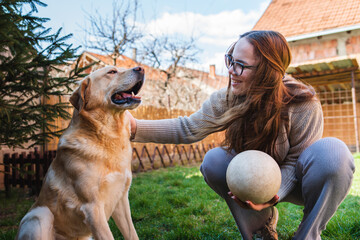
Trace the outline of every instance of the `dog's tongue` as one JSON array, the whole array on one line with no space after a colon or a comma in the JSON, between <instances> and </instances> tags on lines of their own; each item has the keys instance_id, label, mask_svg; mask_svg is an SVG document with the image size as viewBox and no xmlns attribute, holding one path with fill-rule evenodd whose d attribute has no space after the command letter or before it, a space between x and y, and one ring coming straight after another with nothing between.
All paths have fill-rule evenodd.
<instances>
[{"instance_id":1,"label":"dog's tongue","mask_svg":"<svg viewBox=\"0 0 360 240\"><path fill-rule=\"evenodd\" d=\"M142 97L134 95L127 93L122 93L122 97L125 98L142 99L140 98Z\"/></svg>"}]
</instances>

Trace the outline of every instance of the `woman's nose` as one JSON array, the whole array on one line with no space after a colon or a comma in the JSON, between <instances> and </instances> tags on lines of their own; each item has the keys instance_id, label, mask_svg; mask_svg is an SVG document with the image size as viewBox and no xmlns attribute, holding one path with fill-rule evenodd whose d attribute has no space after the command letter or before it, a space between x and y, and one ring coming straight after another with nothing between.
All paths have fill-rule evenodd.
<instances>
[{"instance_id":1,"label":"woman's nose","mask_svg":"<svg viewBox=\"0 0 360 240\"><path fill-rule=\"evenodd\" d=\"M229 69L228 67L228 73L231 75L236 75L236 72L235 74L234 69L232 65Z\"/></svg>"}]
</instances>

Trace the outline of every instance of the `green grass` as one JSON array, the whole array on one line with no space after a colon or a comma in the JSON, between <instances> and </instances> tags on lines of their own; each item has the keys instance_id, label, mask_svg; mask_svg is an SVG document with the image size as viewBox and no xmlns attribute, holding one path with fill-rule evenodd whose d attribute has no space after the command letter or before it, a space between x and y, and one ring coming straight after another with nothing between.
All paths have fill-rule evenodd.
<instances>
[{"instance_id":1,"label":"green grass","mask_svg":"<svg viewBox=\"0 0 360 240\"><path fill-rule=\"evenodd\" d=\"M233 219L224 201L209 188L204 181L196 165L192 167L176 167L138 174L134 177L129 196L134 224L140 239L241 239ZM355 155L357 169L351 191L328 224L326 229L322 234L322 240L347 240L360 239L360 155ZM0 209L0 240L14 238L18 223L34 199L26 199L15 192L10 200L6 200L5 205L1 204ZM301 220L303 208L289 203L282 203L277 206L280 213L280 217L277 229L281 240L291 239ZM109 223L115 239L123 239L119 231L111 219ZM2 217L3 213L8 213L9 217ZM3 203L3 194L0 199Z\"/></svg>"},{"instance_id":2,"label":"green grass","mask_svg":"<svg viewBox=\"0 0 360 240\"><path fill-rule=\"evenodd\" d=\"M239 235L231 216L225 204L205 183L197 167L174 167L176 168L162 169L152 172L140 174L135 177L130 192L130 199L133 219L140 239L236 239ZM111 221L112 229L117 238L122 235L116 229Z\"/></svg>"},{"instance_id":3,"label":"green grass","mask_svg":"<svg viewBox=\"0 0 360 240\"><path fill-rule=\"evenodd\" d=\"M1 201L0 208L0 240L7 240L14 239L16 235L17 228L22 218L26 213L33 203L35 199L34 197L29 197L25 191L17 189L14 189L11 193L10 198L5 198L5 191L0 191L0 203Z\"/></svg>"}]
</instances>

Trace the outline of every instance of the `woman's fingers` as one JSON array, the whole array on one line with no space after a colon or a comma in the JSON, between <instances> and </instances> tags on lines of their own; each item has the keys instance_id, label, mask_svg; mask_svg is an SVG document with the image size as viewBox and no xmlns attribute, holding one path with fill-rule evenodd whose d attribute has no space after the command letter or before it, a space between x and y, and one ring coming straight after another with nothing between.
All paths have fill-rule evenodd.
<instances>
[{"instance_id":1,"label":"woman's fingers","mask_svg":"<svg viewBox=\"0 0 360 240\"><path fill-rule=\"evenodd\" d=\"M228 195L241 207L246 209L250 209L248 205L244 202L243 202L234 195L233 196L232 192L228 192Z\"/></svg>"},{"instance_id":2,"label":"woman's fingers","mask_svg":"<svg viewBox=\"0 0 360 240\"><path fill-rule=\"evenodd\" d=\"M268 203L272 205L275 205L279 200L279 196L277 195L275 195Z\"/></svg>"},{"instance_id":3,"label":"woman's fingers","mask_svg":"<svg viewBox=\"0 0 360 240\"><path fill-rule=\"evenodd\" d=\"M266 203L260 204L256 204L250 201L246 201L244 202L239 199L234 195L233 196L232 192L228 192L228 194L237 204L243 208L248 209L252 209L258 211L260 211L268 207L272 206L278 202L279 198L278 194L277 196L276 194L271 200Z\"/></svg>"}]
</instances>

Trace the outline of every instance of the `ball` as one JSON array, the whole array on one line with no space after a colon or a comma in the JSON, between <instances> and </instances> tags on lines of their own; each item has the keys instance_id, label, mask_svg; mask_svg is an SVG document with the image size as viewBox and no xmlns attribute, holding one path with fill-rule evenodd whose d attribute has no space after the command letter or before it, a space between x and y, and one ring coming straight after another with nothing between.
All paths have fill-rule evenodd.
<instances>
[{"instance_id":1,"label":"ball","mask_svg":"<svg viewBox=\"0 0 360 240\"><path fill-rule=\"evenodd\" d=\"M261 151L253 150L247 150L236 155L231 161L227 169L226 176L226 181L231 192L242 201L250 201L256 204L266 203L272 199L277 193L280 187L281 181L281 172L279 167L275 160L269 155Z\"/></svg>"}]
</instances>

